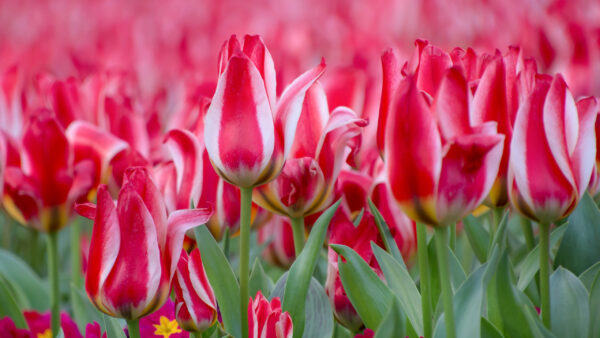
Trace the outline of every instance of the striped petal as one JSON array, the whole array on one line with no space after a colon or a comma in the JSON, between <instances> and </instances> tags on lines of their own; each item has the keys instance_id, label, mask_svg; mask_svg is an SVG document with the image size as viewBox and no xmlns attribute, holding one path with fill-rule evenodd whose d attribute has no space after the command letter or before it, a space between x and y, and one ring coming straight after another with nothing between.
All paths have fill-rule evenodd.
<instances>
[{"instance_id":1,"label":"striped petal","mask_svg":"<svg viewBox=\"0 0 600 338\"><path fill-rule=\"evenodd\" d=\"M579 133L577 143L571 157L573 172L579 193L579 200L586 191L587 183L591 180L592 173L595 169L595 161L597 149L596 139L597 137L595 127L597 123L597 117L600 112L600 107L597 100L593 97L581 99L577 102L577 109L579 117Z\"/></svg>"},{"instance_id":2,"label":"striped petal","mask_svg":"<svg viewBox=\"0 0 600 338\"><path fill-rule=\"evenodd\" d=\"M266 91L264 82L259 71L248 57L239 52L230 57L224 72L220 76L214 96L205 117L204 139L207 151L218 174L233 184L244 187L253 187L260 178L261 174L271 160L275 142L273 118Z\"/></svg>"},{"instance_id":3,"label":"striped petal","mask_svg":"<svg viewBox=\"0 0 600 338\"><path fill-rule=\"evenodd\" d=\"M173 161L176 171L176 186L177 196L175 209L188 209L191 201L195 205L199 204L199 199L202 189L202 174L203 176L202 152L201 145L195 136L191 132L184 130L176 129L170 131L167 135L164 142L168 149Z\"/></svg>"},{"instance_id":4,"label":"striped petal","mask_svg":"<svg viewBox=\"0 0 600 338\"><path fill-rule=\"evenodd\" d=\"M97 197L97 208L93 211L94 223L89 252L89 257L85 280L85 288L90 298L99 309L108 314L108 309L104 306L100 293L104 284L116 261L120 250L121 241L121 237L116 207L107 189L106 185L101 185L98 190ZM85 216L92 216L91 209L87 205L84 212ZM78 208L78 211L83 210Z\"/></svg>"},{"instance_id":5,"label":"striped petal","mask_svg":"<svg viewBox=\"0 0 600 338\"><path fill-rule=\"evenodd\" d=\"M273 60L261 37L257 35L246 35L244 38L243 51L253 62L263 78L266 92L268 97L271 108L275 108L276 98L276 75Z\"/></svg>"},{"instance_id":6,"label":"striped petal","mask_svg":"<svg viewBox=\"0 0 600 338\"><path fill-rule=\"evenodd\" d=\"M315 158L316 152L320 137L325 126L329 118L328 98L321 84L317 81L307 90L300 116L297 124L294 141L289 156L293 158L310 157Z\"/></svg>"},{"instance_id":7,"label":"striped petal","mask_svg":"<svg viewBox=\"0 0 600 338\"><path fill-rule=\"evenodd\" d=\"M430 224L437 224L434 202L436 198L437 187L442 165L442 148L440 135L434 117L423 96L418 89L414 78L410 77L403 81L407 82L404 91L396 94L394 105L389 117L386 129L386 169L388 173L391 191L394 197L408 216L415 220Z\"/></svg>"},{"instance_id":8,"label":"striped petal","mask_svg":"<svg viewBox=\"0 0 600 338\"><path fill-rule=\"evenodd\" d=\"M128 144L119 138L87 122L79 120L70 124L66 131L66 135L70 143L73 147L74 153L74 160L76 163L85 159L89 159L93 161L96 166L97 173L100 175L98 183L106 183L109 165L113 158L120 152L128 148Z\"/></svg>"}]
</instances>

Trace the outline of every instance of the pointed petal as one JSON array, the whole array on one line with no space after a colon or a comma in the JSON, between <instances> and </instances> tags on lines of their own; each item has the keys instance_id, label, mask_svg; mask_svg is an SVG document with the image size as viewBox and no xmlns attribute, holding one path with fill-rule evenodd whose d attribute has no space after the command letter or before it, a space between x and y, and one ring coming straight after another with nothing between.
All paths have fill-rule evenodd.
<instances>
[{"instance_id":1,"label":"pointed petal","mask_svg":"<svg viewBox=\"0 0 600 338\"><path fill-rule=\"evenodd\" d=\"M261 75L250 59L244 55L236 54L230 58L225 70L219 79L214 97L205 117L205 124L204 137L206 148L213 164L220 175L237 186L251 187L255 184L264 168L270 163L274 147L274 129L272 113Z\"/></svg>"},{"instance_id":2,"label":"pointed petal","mask_svg":"<svg viewBox=\"0 0 600 338\"><path fill-rule=\"evenodd\" d=\"M168 220L168 229L166 247L164 251L166 264L171 279L175 271L181 250L182 249L184 236L186 231L195 227L207 223L213 213L212 208L208 207L206 208L202 208L187 210L178 210L170 214Z\"/></svg>"},{"instance_id":3,"label":"pointed petal","mask_svg":"<svg viewBox=\"0 0 600 338\"><path fill-rule=\"evenodd\" d=\"M600 112L600 108L597 101L593 96L588 98L580 99L577 103L577 107L579 118L579 133L577 143L572 156L572 166L574 175L579 191L579 200L586 191L587 184L590 180L592 173L595 169L595 162L597 147L596 141L595 128L597 117Z\"/></svg>"},{"instance_id":4,"label":"pointed petal","mask_svg":"<svg viewBox=\"0 0 600 338\"><path fill-rule=\"evenodd\" d=\"M431 45L427 45L422 51L420 55L418 71L417 72L417 87L422 90L435 97L442 78L446 72L446 70L452 66L452 61L450 55L438 47Z\"/></svg>"},{"instance_id":5,"label":"pointed petal","mask_svg":"<svg viewBox=\"0 0 600 338\"><path fill-rule=\"evenodd\" d=\"M177 172L177 180L176 184L177 194L177 198L176 209L188 209L192 200L194 205L199 204L199 199L202 188L202 179L203 171L201 145L197 139L191 132L184 130L176 129L169 132L165 139L165 143L170 153Z\"/></svg>"},{"instance_id":6,"label":"pointed petal","mask_svg":"<svg viewBox=\"0 0 600 338\"><path fill-rule=\"evenodd\" d=\"M243 51L253 62L263 78L267 95L268 96L270 105L272 109L275 107L276 99L276 76L273 59L270 53L266 47L261 37L257 35L246 35L244 38Z\"/></svg>"},{"instance_id":7,"label":"pointed petal","mask_svg":"<svg viewBox=\"0 0 600 338\"><path fill-rule=\"evenodd\" d=\"M321 84L317 81L307 90L299 120L296 129L295 136L289 156L292 158L311 157L315 158L319 139L329 117L329 110L327 102L327 97Z\"/></svg>"},{"instance_id":8,"label":"pointed petal","mask_svg":"<svg viewBox=\"0 0 600 338\"><path fill-rule=\"evenodd\" d=\"M388 116L393 99L393 95L400 83L401 77L401 68L400 59L397 51L393 49L387 49L381 57L383 76L383 81L381 98L378 122L377 131L377 146L381 153L383 154L385 138L385 130Z\"/></svg>"},{"instance_id":9,"label":"pointed petal","mask_svg":"<svg viewBox=\"0 0 600 338\"><path fill-rule=\"evenodd\" d=\"M94 220L96 215L97 205L92 203L87 202L87 203L76 204L74 208L75 210L78 214L91 220Z\"/></svg>"},{"instance_id":10,"label":"pointed petal","mask_svg":"<svg viewBox=\"0 0 600 338\"><path fill-rule=\"evenodd\" d=\"M434 225L436 220L434 203L442 164L442 149L440 135L434 117L423 96L418 89L414 78L409 77L404 91L396 95L394 105L389 117L386 130L386 167L389 177L390 186L393 196L411 219Z\"/></svg>"},{"instance_id":11,"label":"pointed petal","mask_svg":"<svg viewBox=\"0 0 600 338\"><path fill-rule=\"evenodd\" d=\"M442 79L438 93L433 102L433 109L436 115L441 135L444 140L448 140L454 137L468 133L471 129L469 108L469 93L466 80L458 68L454 68L449 69Z\"/></svg>"}]
</instances>

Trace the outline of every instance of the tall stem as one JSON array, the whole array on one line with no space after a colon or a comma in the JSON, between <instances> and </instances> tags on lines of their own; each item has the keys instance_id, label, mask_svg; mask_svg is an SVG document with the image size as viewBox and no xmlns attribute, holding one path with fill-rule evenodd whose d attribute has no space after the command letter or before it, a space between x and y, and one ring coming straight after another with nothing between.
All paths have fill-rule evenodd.
<instances>
[{"instance_id":1,"label":"tall stem","mask_svg":"<svg viewBox=\"0 0 600 338\"><path fill-rule=\"evenodd\" d=\"M48 268L50 284L50 295L51 317L51 325L52 337L56 337L60 329L59 298L59 293L60 291L59 286L58 263L58 231L48 232L47 239Z\"/></svg>"},{"instance_id":2,"label":"tall stem","mask_svg":"<svg viewBox=\"0 0 600 338\"><path fill-rule=\"evenodd\" d=\"M295 252L295 256L298 257L303 249L305 243L305 239L304 218L302 217L290 217L290 222L292 227L293 233L294 244Z\"/></svg>"},{"instance_id":3,"label":"tall stem","mask_svg":"<svg viewBox=\"0 0 600 338\"><path fill-rule=\"evenodd\" d=\"M139 319L135 319L137 320L127 320L127 323L129 335L130 338L140 338Z\"/></svg>"},{"instance_id":4,"label":"tall stem","mask_svg":"<svg viewBox=\"0 0 600 338\"><path fill-rule=\"evenodd\" d=\"M444 313L446 333L446 338L455 338L455 333L454 313L453 304L453 293L450 282L450 277L448 265L449 264L447 242L447 235L448 227L442 227L435 227L435 236L436 250L438 257L438 264L442 294L444 309Z\"/></svg>"},{"instance_id":5,"label":"tall stem","mask_svg":"<svg viewBox=\"0 0 600 338\"><path fill-rule=\"evenodd\" d=\"M252 194L252 188L241 188L240 223L240 265L239 269L240 287L240 306L242 325L242 338L248 338L248 326L247 309L249 301L248 281L249 275L249 263L250 229L251 214Z\"/></svg>"},{"instance_id":6,"label":"tall stem","mask_svg":"<svg viewBox=\"0 0 600 338\"><path fill-rule=\"evenodd\" d=\"M429 266L428 259L426 225L417 222L418 257L418 261L420 277L421 299L422 311L423 319L424 337L428 338L432 337L432 321L431 298L431 293L429 273Z\"/></svg>"},{"instance_id":7,"label":"tall stem","mask_svg":"<svg viewBox=\"0 0 600 338\"><path fill-rule=\"evenodd\" d=\"M551 319L550 306L549 277L551 272L551 268L549 256L549 230L550 226L547 224L539 224L540 242L540 288L542 321L547 328L550 328Z\"/></svg>"},{"instance_id":8,"label":"tall stem","mask_svg":"<svg viewBox=\"0 0 600 338\"><path fill-rule=\"evenodd\" d=\"M70 248L71 258L71 276L72 282L76 287L80 287L82 284L81 259L80 234L80 225L77 221L72 223L70 227L71 235L71 244Z\"/></svg>"}]
</instances>

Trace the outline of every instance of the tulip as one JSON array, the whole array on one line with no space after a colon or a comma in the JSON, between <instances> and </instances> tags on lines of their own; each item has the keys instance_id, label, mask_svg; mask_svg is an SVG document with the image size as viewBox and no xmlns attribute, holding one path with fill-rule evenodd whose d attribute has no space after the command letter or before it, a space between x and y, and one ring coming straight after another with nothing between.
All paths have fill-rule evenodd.
<instances>
[{"instance_id":1,"label":"tulip","mask_svg":"<svg viewBox=\"0 0 600 338\"><path fill-rule=\"evenodd\" d=\"M291 318L288 312L282 312L280 299L276 297L269 302L259 290L256 297L249 302L247 312L249 323L249 338L271 337L280 338L291 338L293 334L293 326Z\"/></svg>"},{"instance_id":2,"label":"tulip","mask_svg":"<svg viewBox=\"0 0 600 338\"><path fill-rule=\"evenodd\" d=\"M4 337L19 338L31 338L31 333L25 329L17 328L11 317L8 316L0 319L0 336Z\"/></svg>"},{"instance_id":3,"label":"tulip","mask_svg":"<svg viewBox=\"0 0 600 338\"><path fill-rule=\"evenodd\" d=\"M105 332L103 333L101 328L98 322L94 321L93 323L89 323L86 325L85 334L85 338L107 338L107 333Z\"/></svg>"},{"instance_id":4,"label":"tulip","mask_svg":"<svg viewBox=\"0 0 600 338\"><path fill-rule=\"evenodd\" d=\"M252 188L271 181L279 174L291 149L305 94L308 89L324 72L324 63L304 73L290 84L277 101L276 96L275 71L271 55L260 37L246 35L242 45L234 34L222 47L219 58L219 78L214 96L208 109L204 121L204 137L206 149L215 170L226 181L241 188L240 219L240 301L242 317L242 336L247 338L247 326L246 309L248 302L249 229L252 198Z\"/></svg>"},{"instance_id":5,"label":"tulip","mask_svg":"<svg viewBox=\"0 0 600 338\"><path fill-rule=\"evenodd\" d=\"M194 332L200 333L211 327L217 321L217 306L213 290L209 282L203 267L200 251L196 248L191 253L188 258L187 252L183 251L178 264L174 284L174 288L176 296L176 315L177 321L184 330Z\"/></svg>"},{"instance_id":6,"label":"tulip","mask_svg":"<svg viewBox=\"0 0 600 338\"><path fill-rule=\"evenodd\" d=\"M268 244L263 252L263 257L270 263L281 267L288 270L296 258L292 228L292 227L288 218L274 214L266 224L259 228L258 233L258 243L261 244L268 243Z\"/></svg>"},{"instance_id":7,"label":"tulip","mask_svg":"<svg viewBox=\"0 0 600 338\"><path fill-rule=\"evenodd\" d=\"M589 190L591 195L593 196L597 195L600 190L600 151L598 151L598 146L600 146L600 121L597 117L595 125L596 145L596 161L594 170L592 172L592 176L590 181ZM598 107L598 114L600 114L600 104Z\"/></svg>"},{"instance_id":8,"label":"tulip","mask_svg":"<svg viewBox=\"0 0 600 338\"><path fill-rule=\"evenodd\" d=\"M213 212L206 208L176 211L167 216L166 208L161 195L147 169L142 167L132 167L126 171L124 180L116 206L109 194L106 185L100 185L97 197L97 205L83 204L77 206L77 211L82 215L94 220L94 227L91 240L88 265L85 281L86 292L94 305L101 311L111 316L125 318L130 326L130 332L137 332L137 320L162 306L169 294L171 281L174 275L182 247L185 231L206 222Z\"/></svg>"},{"instance_id":9,"label":"tulip","mask_svg":"<svg viewBox=\"0 0 600 338\"><path fill-rule=\"evenodd\" d=\"M514 208L525 216L537 222L540 226L540 290L542 302L541 311L544 324L549 328L550 322L550 303L549 280L550 271L549 258L549 230L550 224L566 216L572 212L588 187L594 166L594 161L596 154L595 123L598 113L598 104L595 98L591 97L575 101L561 75L557 75L552 79L547 76L539 76L535 81L534 89L517 113L511 146L508 174L508 187L509 197Z\"/></svg>"},{"instance_id":10,"label":"tulip","mask_svg":"<svg viewBox=\"0 0 600 338\"><path fill-rule=\"evenodd\" d=\"M353 111L344 107L338 107L330 115L324 90L318 82L308 89L296 132L296 137L292 146L290 157L285 164L281 173L276 179L264 185L257 187L254 191L254 201L259 205L270 211L290 217L293 230L297 257L304 243L304 229L303 218L322 210L333 202L333 190L335 181L348 154L347 144L356 150L360 143L360 134L367 121L357 118Z\"/></svg>"}]
</instances>

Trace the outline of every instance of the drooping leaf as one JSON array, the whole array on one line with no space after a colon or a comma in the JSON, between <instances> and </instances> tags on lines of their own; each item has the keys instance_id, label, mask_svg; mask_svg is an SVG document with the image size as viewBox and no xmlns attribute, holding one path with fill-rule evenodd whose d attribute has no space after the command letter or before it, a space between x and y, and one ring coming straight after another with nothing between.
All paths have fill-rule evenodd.
<instances>
[{"instance_id":1,"label":"drooping leaf","mask_svg":"<svg viewBox=\"0 0 600 338\"><path fill-rule=\"evenodd\" d=\"M388 285L390 289L397 297L400 305L414 329L419 336L423 335L422 315L422 311L420 298L420 294L413 280L405 267L399 264L392 256L375 244L371 242L371 246Z\"/></svg>"},{"instance_id":2,"label":"drooping leaf","mask_svg":"<svg viewBox=\"0 0 600 338\"><path fill-rule=\"evenodd\" d=\"M316 221L310 233L304 248L291 267L289 271L289 278L286 283L282 306L283 310L289 312L294 324L294 336L300 337L303 333L305 320L305 304L310 282L317 263L318 258L326 236L328 226L341 201L340 200L326 210Z\"/></svg>"},{"instance_id":3,"label":"drooping leaf","mask_svg":"<svg viewBox=\"0 0 600 338\"><path fill-rule=\"evenodd\" d=\"M73 310L74 319L78 327L81 332L85 332L86 325L95 321L99 323L101 326L105 323L102 319L102 313L97 310L89 300L87 296L84 291L75 286L76 285L71 284L70 292L71 296L71 303ZM105 332L107 328L103 327Z\"/></svg>"},{"instance_id":4,"label":"drooping leaf","mask_svg":"<svg viewBox=\"0 0 600 338\"><path fill-rule=\"evenodd\" d=\"M582 282L588 291L589 292L591 292L591 289L596 277L600 271L600 261L593 265L585 271L579 276L580 281Z\"/></svg>"},{"instance_id":5,"label":"drooping leaf","mask_svg":"<svg viewBox=\"0 0 600 338\"><path fill-rule=\"evenodd\" d=\"M402 337L406 336L406 316L402 309L400 304L399 299L396 298L392 303L388 312L385 316L383 320L375 332L375 338Z\"/></svg>"},{"instance_id":6,"label":"drooping leaf","mask_svg":"<svg viewBox=\"0 0 600 338\"><path fill-rule=\"evenodd\" d=\"M589 326L589 298L588 293L584 286L578 278L565 268L559 267L550 278L551 302L551 328L553 333L558 337L587 337Z\"/></svg>"},{"instance_id":7,"label":"drooping leaf","mask_svg":"<svg viewBox=\"0 0 600 338\"><path fill-rule=\"evenodd\" d=\"M489 254L495 247L499 247L501 250L505 248L507 239L509 214L508 210L505 210L502 217L488 250Z\"/></svg>"},{"instance_id":8,"label":"drooping leaf","mask_svg":"<svg viewBox=\"0 0 600 338\"><path fill-rule=\"evenodd\" d=\"M315 278L312 278L306 298L305 317L305 322L303 336L308 338L313 337L331 337L334 333L334 325L333 314L329 300L323 288ZM287 271L280 279L274 287L270 298L279 297L283 297L288 275Z\"/></svg>"},{"instance_id":9,"label":"drooping leaf","mask_svg":"<svg viewBox=\"0 0 600 338\"><path fill-rule=\"evenodd\" d=\"M27 324L23 315L22 310L25 309L20 309L16 300L14 296L14 287L8 279L3 275L5 274L0 274L0 319L7 316L12 318L15 324L19 328L27 328Z\"/></svg>"},{"instance_id":10,"label":"drooping leaf","mask_svg":"<svg viewBox=\"0 0 600 338\"><path fill-rule=\"evenodd\" d=\"M585 193L578 205L569 218L567 228L556 255L555 266L563 266L577 275L580 274L600 260L600 227L598 223L600 219L600 211L587 192Z\"/></svg>"},{"instance_id":11,"label":"drooping leaf","mask_svg":"<svg viewBox=\"0 0 600 338\"><path fill-rule=\"evenodd\" d=\"M527 256L520 266L520 270L517 288L521 290L524 290L534 277L539 270L539 262L540 248L538 244ZM555 247L562 237L567 228L567 227L563 225L552 232L550 236L550 248Z\"/></svg>"},{"instance_id":12,"label":"drooping leaf","mask_svg":"<svg viewBox=\"0 0 600 338\"><path fill-rule=\"evenodd\" d=\"M225 329L235 337L241 337L241 321L239 291L239 285L233 271L221 249L204 224L194 229L197 244L201 251L204 268L210 283L213 288L220 309L221 315Z\"/></svg>"},{"instance_id":13,"label":"drooping leaf","mask_svg":"<svg viewBox=\"0 0 600 338\"><path fill-rule=\"evenodd\" d=\"M503 337L500 331L490 322L484 317L482 317L480 321L481 329L481 338L501 338Z\"/></svg>"},{"instance_id":14,"label":"drooping leaf","mask_svg":"<svg viewBox=\"0 0 600 338\"><path fill-rule=\"evenodd\" d=\"M106 331L107 335L107 337L116 338L126 338L126 336L121 321L117 319L103 314L102 316L103 318L102 322L105 323L103 327Z\"/></svg>"},{"instance_id":15,"label":"drooping leaf","mask_svg":"<svg viewBox=\"0 0 600 338\"><path fill-rule=\"evenodd\" d=\"M265 297L269 297L270 294L274 286L273 282L270 277L266 275L262 266L259 259L256 259L253 266L249 279L249 294L253 297L260 290Z\"/></svg>"},{"instance_id":16,"label":"drooping leaf","mask_svg":"<svg viewBox=\"0 0 600 338\"><path fill-rule=\"evenodd\" d=\"M454 296L454 311L456 315L456 331L457 337L479 337L481 331L480 320L482 313L484 294L484 287L483 282L484 274L487 268L487 265L482 265L474 272L470 276L460 287Z\"/></svg>"},{"instance_id":17,"label":"drooping leaf","mask_svg":"<svg viewBox=\"0 0 600 338\"><path fill-rule=\"evenodd\" d=\"M0 273L4 275L13 285L18 285L24 293L27 298L30 305L33 309L40 311L46 311L49 307L49 296L47 287L26 263L12 253L6 250L0 249Z\"/></svg>"},{"instance_id":18,"label":"drooping leaf","mask_svg":"<svg viewBox=\"0 0 600 338\"><path fill-rule=\"evenodd\" d=\"M396 242L391 233L388 226L383 217L377 208L371 200L372 199L368 199L369 207L371 212L374 216L376 225L377 225L380 235L383 240L385 248L398 262L406 268L406 266Z\"/></svg>"},{"instance_id":19,"label":"drooping leaf","mask_svg":"<svg viewBox=\"0 0 600 338\"><path fill-rule=\"evenodd\" d=\"M600 337L600 274L598 274L595 279L590 290L589 302L590 312L590 316L589 338Z\"/></svg>"},{"instance_id":20,"label":"drooping leaf","mask_svg":"<svg viewBox=\"0 0 600 338\"><path fill-rule=\"evenodd\" d=\"M490 242L490 236L486 229L482 225L480 221L472 215L470 215L463 219L464 230L466 234L468 240L475 254L480 262L486 262L488 255L488 246Z\"/></svg>"},{"instance_id":21,"label":"drooping leaf","mask_svg":"<svg viewBox=\"0 0 600 338\"><path fill-rule=\"evenodd\" d=\"M371 268L357 253L347 246L346 245L329 245L341 256L337 258L341 282L348 297L366 327L370 328L374 331L380 325L388 311L391 304L395 297L391 290L383 283Z\"/></svg>"}]
</instances>

